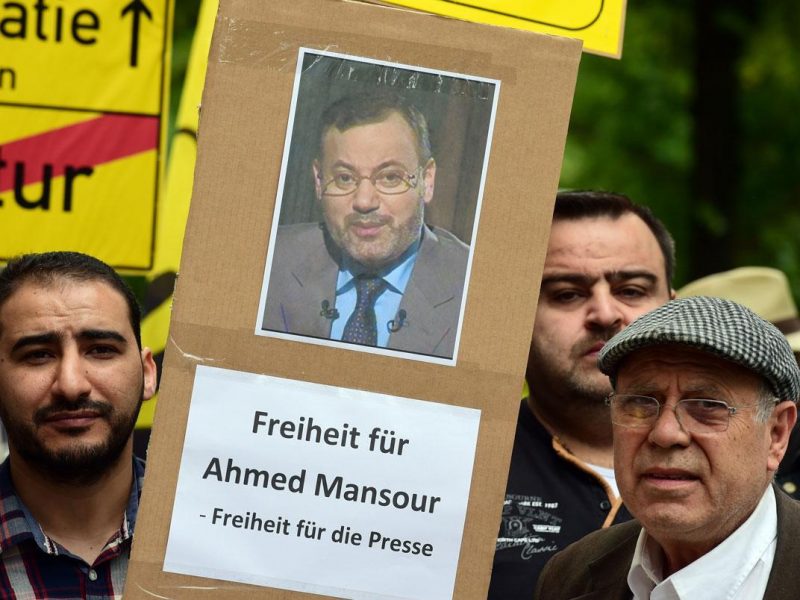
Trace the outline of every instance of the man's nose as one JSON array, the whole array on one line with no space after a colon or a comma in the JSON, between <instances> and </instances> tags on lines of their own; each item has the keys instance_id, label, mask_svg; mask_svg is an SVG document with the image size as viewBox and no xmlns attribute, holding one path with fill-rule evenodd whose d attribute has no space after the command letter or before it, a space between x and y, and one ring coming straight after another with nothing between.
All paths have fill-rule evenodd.
<instances>
[{"instance_id":1,"label":"man's nose","mask_svg":"<svg viewBox=\"0 0 800 600\"><path fill-rule=\"evenodd\" d=\"M370 179L365 177L359 181L355 191L353 193L353 208L356 212L363 213L368 213L377 210L380 205L380 194Z\"/></svg>"},{"instance_id":2,"label":"man's nose","mask_svg":"<svg viewBox=\"0 0 800 600\"><path fill-rule=\"evenodd\" d=\"M597 328L616 332L628 324L625 312L620 302L609 291L603 290L594 292L590 300L586 317L587 326L591 328Z\"/></svg>"},{"instance_id":3,"label":"man's nose","mask_svg":"<svg viewBox=\"0 0 800 600\"><path fill-rule=\"evenodd\" d=\"M67 352L61 358L58 364L53 387L54 393L66 399L71 400L89 396L91 392L91 384L89 379L88 366L76 352Z\"/></svg>"},{"instance_id":4,"label":"man's nose","mask_svg":"<svg viewBox=\"0 0 800 600\"><path fill-rule=\"evenodd\" d=\"M653 444L660 447L667 448L675 446L688 446L691 441L691 435L681 426L675 409L675 405L663 405L656 421L652 426L648 437L649 441Z\"/></svg>"}]
</instances>

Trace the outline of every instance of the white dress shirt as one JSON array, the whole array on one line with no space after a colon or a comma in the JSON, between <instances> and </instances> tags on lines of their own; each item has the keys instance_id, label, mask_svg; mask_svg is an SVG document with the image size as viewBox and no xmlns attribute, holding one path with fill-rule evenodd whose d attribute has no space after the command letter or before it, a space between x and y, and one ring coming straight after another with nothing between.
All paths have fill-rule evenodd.
<instances>
[{"instance_id":1,"label":"white dress shirt","mask_svg":"<svg viewBox=\"0 0 800 600\"><path fill-rule=\"evenodd\" d=\"M747 520L725 540L709 552L663 580L663 552L657 542L642 529L640 533L627 580L635 600L755 600L763 598L774 558L777 539L777 521L776 502L772 486L768 486L757 507Z\"/></svg>"}]
</instances>

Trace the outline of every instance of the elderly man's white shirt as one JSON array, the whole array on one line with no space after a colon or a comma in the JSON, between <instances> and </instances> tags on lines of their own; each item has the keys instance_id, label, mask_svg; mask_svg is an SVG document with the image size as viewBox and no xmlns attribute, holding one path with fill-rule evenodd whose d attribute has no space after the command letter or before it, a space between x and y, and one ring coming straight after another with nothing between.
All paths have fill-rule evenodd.
<instances>
[{"instance_id":1,"label":"elderly man's white shirt","mask_svg":"<svg viewBox=\"0 0 800 600\"><path fill-rule=\"evenodd\" d=\"M754 600L763 598L774 559L777 540L777 522L776 501L772 486L768 487L754 512L737 530L710 552L662 581L662 552L660 546L642 529L637 543L627 581L635 600L688 600L701 598L705 600Z\"/></svg>"}]
</instances>

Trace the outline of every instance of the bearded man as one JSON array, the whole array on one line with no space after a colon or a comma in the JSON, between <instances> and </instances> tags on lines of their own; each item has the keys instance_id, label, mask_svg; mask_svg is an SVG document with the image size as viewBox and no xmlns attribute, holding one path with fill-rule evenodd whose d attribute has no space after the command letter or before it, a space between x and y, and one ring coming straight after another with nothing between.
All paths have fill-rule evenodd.
<instances>
[{"instance_id":1,"label":"bearded man","mask_svg":"<svg viewBox=\"0 0 800 600\"><path fill-rule=\"evenodd\" d=\"M87 255L68 251L26 255L11 261L0 275L0 416L8 432L9 456L0 467L0 598L121 598L145 465L133 456L132 433L142 401L155 394L156 368L150 349L140 347L140 310L132 291L109 266Z\"/></svg>"},{"instance_id":2,"label":"bearded man","mask_svg":"<svg viewBox=\"0 0 800 600\"><path fill-rule=\"evenodd\" d=\"M639 316L667 302L674 294L670 285L674 262L673 240L664 226L648 209L619 194L590 191L559 192L556 199L526 375L531 392L521 404L489 592L490 600L529 599L544 564L552 555L588 533L631 518L618 494L613 466L612 430L604 400L611 391L610 381L597 367L597 357L606 342Z\"/></svg>"},{"instance_id":3,"label":"bearded man","mask_svg":"<svg viewBox=\"0 0 800 600\"><path fill-rule=\"evenodd\" d=\"M396 93L386 92L345 96L332 104L322 113L317 154L312 166L317 201L323 216L323 222L281 226L277 232L262 329L447 358L453 357L464 289L469 247L448 231L424 224L425 207L433 200L437 164L432 155L426 119L418 109Z\"/></svg>"}]
</instances>

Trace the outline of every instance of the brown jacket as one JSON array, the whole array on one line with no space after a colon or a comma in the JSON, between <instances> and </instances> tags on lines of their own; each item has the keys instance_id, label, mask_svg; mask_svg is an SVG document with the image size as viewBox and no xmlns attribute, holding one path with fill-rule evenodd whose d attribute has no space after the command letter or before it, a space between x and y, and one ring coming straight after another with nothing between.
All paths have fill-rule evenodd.
<instances>
[{"instance_id":1,"label":"brown jacket","mask_svg":"<svg viewBox=\"0 0 800 600\"><path fill-rule=\"evenodd\" d=\"M627 577L641 526L636 520L594 532L557 554L548 562L539 578L534 598L538 600L631 600L632 594L627 585ZM775 557L763 600L800 600L800 577L795 576L800 562L800 503L775 488L777 503L778 535Z\"/></svg>"}]
</instances>

